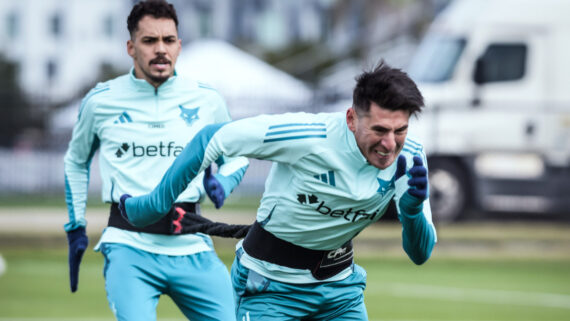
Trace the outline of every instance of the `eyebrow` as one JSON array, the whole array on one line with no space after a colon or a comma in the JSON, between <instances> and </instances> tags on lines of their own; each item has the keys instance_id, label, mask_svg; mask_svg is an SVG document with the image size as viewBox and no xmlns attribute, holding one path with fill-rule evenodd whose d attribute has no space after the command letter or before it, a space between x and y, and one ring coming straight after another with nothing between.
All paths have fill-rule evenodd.
<instances>
[{"instance_id":1,"label":"eyebrow","mask_svg":"<svg viewBox=\"0 0 570 321\"><path fill-rule=\"evenodd\" d=\"M141 39L146 40L156 40L162 37L159 36L154 36L148 35L146 36L142 36ZM176 39L176 35L166 35L161 38L170 40L172 39Z\"/></svg>"},{"instance_id":2,"label":"eyebrow","mask_svg":"<svg viewBox=\"0 0 570 321\"><path fill-rule=\"evenodd\" d=\"M380 125L375 125L370 128L370 129L375 131L382 132L386 132L390 131L390 129ZM394 130L395 131L400 131L404 130L408 128L408 124L407 124L403 126Z\"/></svg>"}]
</instances>

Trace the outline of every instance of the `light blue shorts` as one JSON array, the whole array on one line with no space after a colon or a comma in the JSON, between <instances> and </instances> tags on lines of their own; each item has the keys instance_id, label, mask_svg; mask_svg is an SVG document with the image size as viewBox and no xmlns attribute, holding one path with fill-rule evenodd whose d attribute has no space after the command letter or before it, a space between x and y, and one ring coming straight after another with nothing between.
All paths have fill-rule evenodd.
<instances>
[{"instance_id":1,"label":"light blue shorts","mask_svg":"<svg viewBox=\"0 0 570 321\"><path fill-rule=\"evenodd\" d=\"M162 294L169 295L186 317L192 320L235 321L235 307L230 278L226 267L213 251L205 252L184 256L171 256L151 253L137 249L127 245L114 243L105 243L100 247L105 259L104 272L105 286L110 307L118 320L156 321L156 309L159 298Z\"/></svg>"},{"instance_id":2,"label":"light blue shorts","mask_svg":"<svg viewBox=\"0 0 570 321\"><path fill-rule=\"evenodd\" d=\"M304 320L323 321L327 320L344 321L361 321L368 320L363 294L366 284L366 273L363 268L355 264L353 273L347 278L341 281L311 284L289 284L268 279L241 265L237 257L232 266L232 282L234 287L237 310L237 320L242 321L295 321Z\"/></svg>"}]
</instances>

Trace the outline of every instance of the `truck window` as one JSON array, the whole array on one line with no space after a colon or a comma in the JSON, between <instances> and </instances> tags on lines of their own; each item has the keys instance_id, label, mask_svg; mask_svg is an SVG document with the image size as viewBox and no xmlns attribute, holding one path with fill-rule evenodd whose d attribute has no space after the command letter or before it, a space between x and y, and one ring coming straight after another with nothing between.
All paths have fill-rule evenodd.
<instances>
[{"instance_id":1,"label":"truck window","mask_svg":"<svg viewBox=\"0 0 570 321\"><path fill-rule=\"evenodd\" d=\"M527 52L527 48L525 44L520 44L514 43L512 44L492 44L488 46L481 58L483 63L481 67L481 78L482 83L494 82L511 81L521 79L525 73L525 69Z\"/></svg>"},{"instance_id":2,"label":"truck window","mask_svg":"<svg viewBox=\"0 0 570 321\"><path fill-rule=\"evenodd\" d=\"M440 35L432 35L425 38L420 45L409 67L408 73L415 81L431 83L436 82L442 82L450 80L455 69L456 64L466 45L466 39L462 38L457 38Z\"/></svg>"}]
</instances>

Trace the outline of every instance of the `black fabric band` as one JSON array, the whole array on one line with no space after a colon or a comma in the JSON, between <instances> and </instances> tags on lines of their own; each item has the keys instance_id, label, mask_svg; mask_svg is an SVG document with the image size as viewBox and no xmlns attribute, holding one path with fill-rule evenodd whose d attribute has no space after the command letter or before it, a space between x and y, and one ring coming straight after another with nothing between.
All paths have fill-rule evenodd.
<instances>
[{"instance_id":1,"label":"black fabric band","mask_svg":"<svg viewBox=\"0 0 570 321\"><path fill-rule=\"evenodd\" d=\"M172 209L168 213L158 221L143 228L139 228L132 225L121 215L118 207L118 203L112 203L110 209L110 214L108 222L108 226L130 231L157 234L171 235L176 234L189 234L193 232L184 232L174 233L173 219L178 218L178 214L175 210L176 207L182 208L186 212L199 214L200 208L198 203L182 202L184 203L175 203Z\"/></svg>"},{"instance_id":2,"label":"black fabric band","mask_svg":"<svg viewBox=\"0 0 570 321\"><path fill-rule=\"evenodd\" d=\"M353 264L352 241L349 241L339 248L332 250L314 250L302 247L278 238L271 233L267 231L256 221L252 226L242 244L244 251L249 255L257 259L287 267L298 269L306 269L310 270L314 277L319 280L327 279L339 273Z\"/></svg>"}]
</instances>

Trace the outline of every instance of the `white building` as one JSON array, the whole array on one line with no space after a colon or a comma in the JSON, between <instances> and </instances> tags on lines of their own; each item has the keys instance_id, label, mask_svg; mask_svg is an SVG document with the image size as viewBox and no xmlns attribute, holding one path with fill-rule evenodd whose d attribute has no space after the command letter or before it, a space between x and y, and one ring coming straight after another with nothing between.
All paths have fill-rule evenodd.
<instances>
[{"instance_id":1,"label":"white building","mask_svg":"<svg viewBox=\"0 0 570 321\"><path fill-rule=\"evenodd\" d=\"M66 100L72 97L85 87L91 85L98 75L103 64L107 64L117 69L127 68L131 61L126 52L126 42L128 38L126 27L126 19L131 7L131 0L1 0L0 5L0 55L19 64L19 83L28 96L34 100L50 103Z\"/></svg>"},{"instance_id":2,"label":"white building","mask_svg":"<svg viewBox=\"0 0 570 321\"><path fill-rule=\"evenodd\" d=\"M129 36L126 26L126 19L135 0L1 0L0 8L0 55L19 64L19 83L32 101L52 104L75 98L79 92L93 85L104 64L119 70L128 70L132 61L126 53L126 42ZM279 48L295 40L316 41L321 37L323 30L321 3L331 3L335 1L311 0L293 0L284 2L277 0L258 1L244 0L170 0L177 10L179 18L179 29L184 47L197 38L212 37L231 41L254 42L265 48Z\"/></svg>"},{"instance_id":3,"label":"white building","mask_svg":"<svg viewBox=\"0 0 570 321\"><path fill-rule=\"evenodd\" d=\"M277 67L300 74L313 69L316 64L329 60L332 54L343 57L356 46L370 47L383 42L409 24L409 17L417 17L422 8L420 0L411 1L410 11L387 0L167 0L175 6L179 20L179 32L184 47L201 38L217 38L236 44L276 52L293 43L321 43L331 48L329 52L314 51L301 52L278 62ZM21 86L34 103L49 105L70 100L92 85L100 76L101 66L106 65L120 71L127 71L132 62L126 51L127 36L126 19L133 5L138 0L0 0L0 55L20 64L19 81ZM427 2L439 2L447 0L430 0Z\"/></svg>"}]
</instances>

